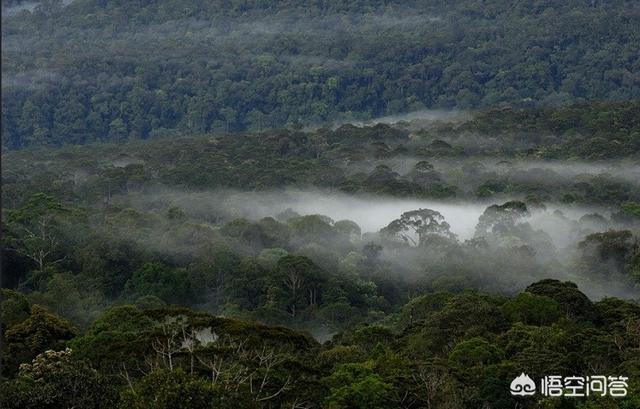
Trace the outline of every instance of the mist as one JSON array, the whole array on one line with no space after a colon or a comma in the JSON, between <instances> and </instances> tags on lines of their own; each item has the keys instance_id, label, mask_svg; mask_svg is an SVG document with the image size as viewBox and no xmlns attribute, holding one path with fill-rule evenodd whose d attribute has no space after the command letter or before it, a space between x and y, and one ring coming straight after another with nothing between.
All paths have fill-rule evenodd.
<instances>
[{"instance_id":1,"label":"mist","mask_svg":"<svg viewBox=\"0 0 640 409\"><path fill-rule=\"evenodd\" d=\"M24 11L33 12L40 2L36 1L27 1L20 4L15 5L6 7L3 5L2 9L2 13L3 17L10 17L18 14Z\"/></svg>"},{"instance_id":2,"label":"mist","mask_svg":"<svg viewBox=\"0 0 640 409\"><path fill-rule=\"evenodd\" d=\"M407 175L418 162L425 161L433 165L434 169L444 181L459 186L469 193L478 186L477 182L484 182L489 179L504 178L516 183L527 183L558 188L573 185L578 181L597 177L630 185L636 187L640 186L640 166L636 161L628 160L615 160L595 162L576 161L565 161L520 159L516 158L508 160L501 158L477 156L466 158L448 158L444 157L428 158L405 156L398 156L389 158L379 159L370 158L365 160L348 162L343 164L343 168L346 173L352 175L356 173L371 173L378 165L384 165L401 175Z\"/></svg>"},{"instance_id":3,"label":"mist","mask_svg":"<svg viewBox=\"0 0 640 409\"><path fill-rule=\"evenodd\" d=\"M6 7L3 4L2 9L2 18L12 17L17 15L23 12L28 12L30 13L36 10L36 8L43 3L40 1L26 1L19 4L14 5ZM60 4L64 7L70 4L75 0L62 0Z\"/></svg>"},{"instance_id":4,"label":"mist","mask_svg":"<svg viewBox=\"0 0 640 409\"><path fill-rule=\"evenodd\" d=\"M114 198L114 203L164 216L170 207L177 207L193 220L204 222L216 229L236 219L246 219L258 224L264 218L275 218L284 223L283 212L302 216L320 215L329 217L332 221L351 220L361 228L362 236L341 249L338 242L333 243L326 238L308 239L321 243L322 251L314 245L302 245L297 251L330 271L340 271L338 260L326 259L324 255L330 248L346 257L348 253L370 241L379 242L385 247L380 260L391 265L392 277L422 285L425 281L448 286L445 271L467 271L467 285L484 290L495 289L509 293L520 290L532 282L546 277L573 281L579 284L586 294L595 299L610 296L637 298L640 293L626 282L614 268L608 274L619 278L615 280L584 276L575 271L576 244L592 233L622 227L607 218L608 210L602 207L545 203L545 208L532 208L529 215L521 218L516 226L521 233L500 238L490 238L490 248L474 250L473 244L480 215L497 200L426 200L347 194L329 190L307 189L291 189L255 192L224 190L204 192L187 192L169 189L160 189L143 194L135 193ZM380 230L406 212L418 209L431 209L440 213L466 254L458 261L441 248L400 246L380 235ZM252 249L239 244L238 250L258 254L264 249L259 246ZM587 216L596 213L604 215L603 222L592 222ZM522 245L533 249L531 256L519 254ZM155 234L172 242L170 230ZM168 252L174 245L165 243L159 250Z\"/></svg>"},{"instance_id":5,"label":"mist","mask_svg":"<svg viewBox=\"0 0 640 409\"><path fill-rule=\"evenodd\" d=\"M336 221L343 220L351 220L358 224L363 233L375 233L405 212L417 209L426 208L438 211L444 216L452 231L461 241L473 238L478 220L487 207L495 203L496 199L471 201L455 200L445 201L347 194L335 191L288 189L281 191L263 192L246 192L231 190L224 190L209 192L186 192L167 189L163 189L151 194L130 194L119 199L134 207L142 210L150 207L164 210L172 206L177 206L196 219L224 222L239 218L244 218L256 221L266 217L275 217L289 209L301 215L325 215ZM545 210L536 210L530 217L522 220L547 225L545 232L557 238L556 245L566 244L565 236L570 232L563 232L564 228L553 229L558 210L568 219L577 222L582 216L597 212L608 213L605 208L593 206L581 206L557 204L547 204Z\"/></svg>"},{"instance_id":6,"label":"mist","mask_svg":"<svg viewBox=\"0 0 640 409\"><path fill-rule=\"evenodd\" d=\"M242 218L257 220L266 217L275 217L289 208L302 215L320 214L331 217L335 221L348 219L356 222L364 232L376 232L406 211L422 208L429 208L441 212L452 226L452 230L463 239L470 238L480 215L488 205L487 203L459 203L412 199L384 198L367 195L350 195L333 191L287 189L281 192L256 192L224 191L200 193L187 193L176 191L167 191L150 196L140 197L133 196L129 198L136 207L143 207L147 201L164 200L169 205L176 205L189 214L200 217L207 211L215 211L225 219Z\"/></svg>"},{"instance_id":7,"label":"mist","mask_svg":"<svg viewBox=\"0 0 640 409\"><path fill-rule=\"evenodd\" d=\"M388 115L368 119L350 118L346 117L332 122L329 126L332 129L336 129L343 125L349 124L360 127L370 126L378 124L394 125L399 124L414 127L423 127L430 123L437 122L462 122L472 118L468 112L461 110L442 110L422 109L402 114ZM304 129L309 130L317 129L320 126L311 126Z\"/></svg>"},{"instance_id":8,"label":"mist","mask_svg":"<svg viewBox=\"0 0 640 409\"><path fill-rule=\"evenodd\" d=\"M357 41L360 36L380 36L402 32L427 31L444 23L440 17L419 13L405 9L396 9L369 13L329 14L312 17L299 12L288 15L245 16L205 19L186 17L155 24L135 25L116 31L101 29L74 29L72 39L66 27L56 27L56 46L62 46L80 56L84 51L79 45L87 42L99 47L116 50L127 55L146 54L149 46L163 47L162 58L170 55L177 56L194 47L200 48L201 53L216 56L220 54L209 48L215 46L233 50L237 53L255 58L279 44L283 40L292 41L313 52L309 59L320 57L323 64L332 60L327 54L327 42L332 43L344 42L349 36L351 41ZM45 48L51 39L32 35L7 33L3 38L3 45L10 50ZM24 11L33 12L40 2L29 2L3 9L3 13L10 17ZM363 56L349 55L349 60L364 61ZM65 0L63 6L69 5L73 0Z\"/></svg>"},{"instance_id":9,"label":"mist","mask_svg":"<svg viewBox=\"0 0 640 409\"><path fill-rule=\"evenodd\" d=\"M7 72L3 71L2 76L2 88L12 89L10 88L29 90L34 90L44 88L60 81L61 79L61 75L53 70L41 69L36 69L19 72Z\"/></svg>"}]
</instances>

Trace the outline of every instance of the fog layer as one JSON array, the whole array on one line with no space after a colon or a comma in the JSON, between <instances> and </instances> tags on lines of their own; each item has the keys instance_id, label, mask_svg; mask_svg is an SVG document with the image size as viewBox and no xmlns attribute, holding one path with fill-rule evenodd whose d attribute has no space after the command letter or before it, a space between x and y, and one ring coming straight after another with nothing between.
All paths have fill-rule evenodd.
<instances>
[{"instance_id":1,"label":"fog layer","mask_svg":"<svg viewBox=\"0 0 640 409\"><path fill-rule=\"evenodd\" d=\"M368 195L351 195L333 191L288 189L276 192L243 192L228 190L192 193L169 190L165 190L148 195L133 194L126 197L126 201L134 207L142 209L155 205L160 211L172 206L177 206L194 218L224 222L239 218L258 220L265 217L274 217L288 209L303 215L317 214L327 216L336 221L345 219L355 221L364 233L376 232L407 211L423 208L435 210L442 214L451 227L451 231L462 241L472 238L480 216L494 201L446 201L376 197ZM593 207L585 207L556 204L534 212L526 221L530 221L535 225L545 226L544 231L551 236L556 246L566 246L569 232L552 220L558 209L567 219L576 221L586 214L606 210Z\"/></svg>"}]
</instances>

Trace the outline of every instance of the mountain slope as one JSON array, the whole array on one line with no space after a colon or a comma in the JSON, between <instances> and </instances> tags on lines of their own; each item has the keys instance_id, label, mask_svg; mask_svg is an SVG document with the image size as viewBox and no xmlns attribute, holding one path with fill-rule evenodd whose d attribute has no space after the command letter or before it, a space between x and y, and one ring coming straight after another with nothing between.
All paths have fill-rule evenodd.
<instances>
[{"instance_id":1,"label":"mountain slope","mask_svg":"<svg viewBox=\"0 0 640 409\"><path fill-rule=\"evenodd\" d=\"M345 117L365 118L425 108L462 108L508 104L528 106L572 103L590 99L623 100L640 98L640 65L637 48L640 7L637 2L553 1L491 2L464 0L453 2L432 1L408 3L394 1L244 2L239 1L199 2L189 1L115 2L76 0L65 6L57 1L35 7L34 12L6 13L3 19L3 143L8 149L43 144L80 143L145 138L176 129L182 132L226 132L323 123Z\"/></svg>"}]
</instances>

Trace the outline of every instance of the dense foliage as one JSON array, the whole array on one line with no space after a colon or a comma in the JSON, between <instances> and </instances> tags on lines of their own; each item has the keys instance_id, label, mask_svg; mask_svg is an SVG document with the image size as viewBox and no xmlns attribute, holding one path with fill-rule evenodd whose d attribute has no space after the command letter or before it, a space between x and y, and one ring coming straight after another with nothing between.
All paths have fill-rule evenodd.
<instances>
[{"instance_id":1,"label":"dense foliage","mask_svg":"<svg viewBox=\"0 0 640 409\"><path fill-rule=\"evenodd\" d=\"M308 132L284 130L258 134L170 138L155 141L12 151L3 155L3 264L11 273L4 285L31 292L30 297L84 326L112 302L138 302L142 305L180 304L273 323L288 324L328 334L360 321L373 321L394 311L420 290L473 288L510 293L548 275L588 284L590 296L622 294L611 289L611 282L634 288L640 280L638 234L640 187L633 177L637 149L621 150L612 156L633 166L612 174L616 167L587 168L586 162L565 163L540 160L540 152L560 151L565 158L579 155L556 144L570 136L587 144L595 133L631 146L638 141L637 104L601 104L551 110L520 111L510 110L486 111L464 122L415 122L365 127L345 126ZM335 220L319 214L303 214L275 205L305 194L312 200L319 195L336 195L335 191L353 195L373 194L407 198L483 200L484 213L473 222L472 237L457 238L443 214L426 208L389 215L389 224L378 232L366 231L352 220ZM290 193L292 186L302 190L311 186L322 190L317 193ZM567 203L563 209L547 210L558 202ZM259 190L261 196L230 190ZM535 138L535 129L550 136ZM597 146L585 158L598 155ZM277 199L267 200L274 188ZM589 120L598 111L600 120Z\"/></svg>"},{"instance_id":2,"label":"dense foliage","mask_svg":"<svg viewBox=\"0 0 640 409\"><path fill-rule=\"evenodd\" d=\"M421 294L388 318L386 325L358 325L321 346L307 335L283 328L220 318L182 308L145 309L129 305L114 307L101 314L82 335L51 331L69 323L29 303L18 293L5 291L1 308L8 325L5 340L8 350L19 350L29 354L21 359L12 356L6 369L14 372L21 363L15 377L0 382L0 403L3 408L260 408L290 407L301 408L456 408L471 407L514 408L636 408L639 404L640 306L610 297L594 304L571 283L543 279L512 298L466 291L458 294L439 292ZM624 373L631 378L628 398L551 399L508 396L506 386L521 370L536 378L548 374L567 375L586 373ZM46 331L49 342L68 346L57 353L36 341Z\"/></svg>"},{"instance_id":3,"label":"dense foliage","mask_svg":"<svg viewBox=\"0 0 640 409\"><path fill-rule=\"evenodd\" d=\"M324 123L346 117L367 118L428 108L464 108L505 104L528 105L555 105L590 100L627 100L640 97L639 61L636 47L640 22L640 6L635 0L595 1L491 1L464 0L454 1L292 1L156 1L46 0L28 10L3 13L2 30L3 99L2 110L2 140L6 148L134 139L166 134L170 129L192 132L260 130L277 127Z\"/></svg>"},{"instance_id":4,"label":"dense foliage","mask_svg":"<svg viewBox=\"0 0 640 409\"><path fill-rule=\"evenodd\" d=\"M285 130L239 135L206 135L112 144L26 149L3 154L3 271L2 316L3 328L3 407L281 407L373 408L402 407L476 407L489 401L494 408L534 405L535 400L519 402L507 394L509 380L524 370L533 376L617 371L636 379L638 346L638 305L612 297L594 303L567 281L577 282L594 300L613 295L637 300L640 283L640 188L636 180L637 103L585 105L551 110L488 110L461 122L416 121L360 127L351 125L308 132ZM368 231L353 221L276 207L301 195L309 202L332 194L337 200L373 201L372 193L379 198L483 200L484 208L467 237L459 237L440 211L422 207L394 214L380 231ZM555 401L548 407L634 407L638 385L632 382L628 401ZM310 332L322 345L307 335L283 328L218 318L196 310ZM629 164L628 168L577 160L597 157ZM624 149L600 149L592 138L605 138ZM585 204L593 207L580 217L574 216ZM550 211L560 201L566 207Z\"/></svg>"},{"instance_id":5,"label":"dense foliage","mask_svg":"<svg viewBox=\"0 0 640 409\"><path fill-rule=\"evenodd\" d=\"M638 48L640 3L633 0L491 0L362 0L358 1L178 0L2 0L2 182L0 324L0 408L67 409L283 408L366 409L470 408L633 409L640 407L640 88ZM511 395L511 380L526 373L538 383L543 376L627 376L628 395L578 398Z\"/></svg>"},{"instance_id":6,"label":"dense foliage","mask_svg":"<svg viewBox=\"0 0 640 409\"><path fill-rule=\"evenodd\" d=\"M329 188L348 193L375 193L400 197L501 199L516 195L542 201L612 205L615 213L626 203L640 202L637 161L640 150L640 105L636 103L596 104L551 110L486 110L463 122L416 122L360 127L345 125L333 130L325 128L309 132L282 130L239 135L204 135L197 137L183 136L123 144L97 144L59 149L32 149L9 152L2 156L6 166L2 176L4 207L18 208L32 192L45 192L67 202L94 205L99 202L109 204L113 196L137 192L143 193L166 187L191 191L227 188L259 190L289 187L306 187Z\"/></svg>"}]
</instances>

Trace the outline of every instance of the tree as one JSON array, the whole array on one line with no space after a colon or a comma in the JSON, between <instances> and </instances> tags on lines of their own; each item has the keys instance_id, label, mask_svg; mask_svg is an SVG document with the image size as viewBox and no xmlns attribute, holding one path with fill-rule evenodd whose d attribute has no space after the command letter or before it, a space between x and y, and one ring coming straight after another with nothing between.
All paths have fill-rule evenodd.
<instances>
[{"instance_id":1,"label":"tree","mask_svg":"<svg viewBox=\"0 0 640 409\"><path fill-rule=\"evenodd\" d=\"M49 312L39 305L32 305L29 317L21 322L10 327L5 334L5 344L3 350L5 369L9 374L15 371L20 363L29 362L39 354L49 349L58 350L62 349L68 341L76 335L77 331L70 322Z\"/></svg>"},{"instance_id":2,"label":"tree","mask_svg":"<svg viewBox=\"0 0 640 409\"><path fill-rule=\"evenodd\" d=\"M43 273L46 266L61 261L65 258L58 255L60 240L60 217L69 211L54 197L42 193L38 193L31 196L24 206L8 215L8 222L12 224L17 236L11 245L13 250L27 257L36 263L38 271Z\"/></svg>"},{"instance_id":3,"label":"tree","mask_svg":"<svg viewBox=\"0 0 640 409\"><path fill-rule=\"evenodd\" d=\"M627 214L636 218L640 218L640 203L632 202L626 202L628 203L623 203L621 206L622 210Z\"/></svg>"},{"instance_id":4,"label":"tree","mask_svg":"<svg viewBox=\"0 0 640 409\"><path fill-rule=\"evenodd\" d=\"M90 362L104 374L115 375L125 372L138 370L141 366L141 359L151 349L146 343L149 331L154 325L154 320L146 315L144 311L131 305L123 305L109 308L89 326L82 336L77 337L70 342L71 347L77 356Z\"/></svg>"},{"instance_id":5,"label":"tree","mask_svg":"<svg viewBox=\"0 0 640 409\"><path fill-rule=\"evenodd\" d=\"M16 291L13 291L9 289L0 288L0 324L4 331L28 318L30 314L30 305L25 295Z\"/></svg>"},{"instance_id":6,"label":"tree","mask_svg":"<svg viewBox=\"0 0 640 409\"><path fill-rule=\"evenodd\" d=\"M333 226L334 222L328 217L320 215L306 215L289 219L287 223L290 225L294 238L299 244L314 243L329 243L335 236L335 230Z\"/></svg>"},{"instance_id":7,"label":"tree","mask_svg":"<svg viewBox=\"0 0 640 409\"><path fill-rule=\"evenodd\" d=\"M236 272L225 285L225 294L229 301L242 309L253 310L265 304L265 295L268 284L268 272L259 264L251 260L244 260ZM278 259L285 256L287 252L281 253L277 252L273 254L278 254ZM274 263L268 267L273 268L277 262L277 259L269 263ZM262 257L266 257L263 250ZM272 251L277 249L268 249Z\"/></svg>"},{"instance_id":8,"label":"tree","mask_svg":"<svg viewBox=\"0 0 640 409\"><path fill-rule=\"evenodd\" d=\"M320 158L323 153L328 149L329 145L324 134L316 133L311 136L310 140L310 144L311 150L313 154L316 159Z\"/></svg>"},{"instance_id":9,"label":"tree","mask_svg":"<svg viewBox=\"0 0 640 409\"><path fill-rule=\"evenodd\" d=\"M504 352L498 347L490 343L481 337L476 337L462 341L455 346L449 355L449 360L456 366L463 368L470 368L474 366L482 366L500 362L504 357Z\"/></svg>"},{"instance_id":10,"label":"tree","mask_svg":"<svg viewBox=\"0 0 640 409\"><path fill-rule=\"evenodd\" d=\"M122 118L115 118L109 125L109 138L115 142L124 142L128 138L128 134L127 127L125 123Z\"/></svg>"},{"instance_id":11,"label":"tree","mask_svg":"<svg viewBox=\"0 0 640 409\"><path fill-rule=\"evenodd\" d=\"M521 323L516 323L500 337L500 344L506 353L506 358L516 363L517 367L529 374L534 379L545 376L545 371L563 374L569 370L572 357L569 350L570 346L568 332L557 325L537 327L538 326L528 326Z\"/></svg>"},{"instance_id":12,"label":"tree","mask_svg":"<svg viewBox=\"0 0 640 409\"><path fill-rule=\"evenodd\" d=\"M144 264L141 268L135 271L130 279L126 283L124 291L131 299L146 295L153 295L168 303L178 303L186 301L191 293L190 282L187 273L184 269L173 269L161 263L155 262L156 263L149 262Z\"/></svg>"},{"instance_id":13,"label":"tree","mask_svg":"<svg viewBox=\"0 0 640 409\"><path fill-rule=\"evenodd\" d=\"M562 311L570 318L577 318L587 320L593 320L596 316L593 304L586 295L579 291L577 285L571 282L563 282L553 279L544 279L528 286L525 291L529 292L536 295L549 297L558 303Z\"/></svg>"},{"instance_id":14,"label":"tree","mask_svg":"<svg viewBox=\"0 0 640 409\"><path fill-rule=\"evenodd\" d=\"M476 230L476 236L482 236L490 233L499 234L509 233L520 219L529 216L529 212L525 203L518 201L510 201L500 205L493 205L488 207L480 217Z\"/></svg>"},{"instance_id":15,"label":"tree","mask_svg":"<svg viewBox=\"0 0 640 409\"><path fill-rule=\"evenodd\" d=\"M507 318L512 322L521 322L528 325L549 325L556 321L561 317L562 313L560 306L555 300L547 296L538 295L528 292L522 292L515 297L510 299L502 305L502 310Z\"/></svg>"},{"instance_id":16,"label":"tree","mask_svg":"<svg viewBox=\"0 0 640 409\"><path fill-rule=\"evenodd\" d=\"M359 238L361 234L361 230L359 226L354 222L350 220L342 220L335 222L334 227L337 232L346 236L350 239L355 239Z\"/></svg>"},{"instance_id":17,"label":"tree","mask_svg":"<svg viewBox=\"0 0 640 409\"><path fill-rule=\"evenodd\" d=\"M579 265L583 271L590 275L597 276L610 276L614 273L630 274L633 278L633 261L640 256L640 242L630 230L617 231L611 230L606 232L590 234L578 244L578 249L580 253Z\"/></svg>"},{"instance_id":18,"label":"tree","mask_svg":"<svg viewBox=\"0 0 640 409\"><path fill-rule=\"evenodd\" d=\"M54 273L39 289L30 294L30 299L34 302L46 306L55 312L77 324L84 327L94 320L105 305L105 300L101 293L94 288L89 280L82 276L78 277L70 273Z\"/></svg>"},{"instance_id":19,"label":"tree","mask_svg":"<svg viewBox=\"0 0 640 409\"><path fill-rule=\"evenodd\" d=\"M206 409L238 407L239 401L222 400L220 394L215 386L203 379L186 373L182 369L172 370L157 370L146 375L134 384L131 389L125 390L122 395L121 408L144 409L148 408L163 409Z\"/></svg>"},{"instance_id":20,"label":"tree","mask_svg":"<svg viewBox=\"0 0 640 409\"><path fill-rule=\"evenodd\" d=\"M288 255L281 258L278 262L277 267L278 277L281 281L279 284L284 291L284 300L287 310L294 319L297 316L299 307L305 308L315 306L319 304L321 296L321 286L323 281L322 272L311 260L303 256L298 256Z\"/></svg>"},{"instance_id":21,"label":"tree","mask_svg":"<svg viewBox=\"0 0 640 409\"><path fill-rule=\"evenodd\" d=\"M328 408L335 409L360 408L381 409L389 407L391 400L391 396L392 386L386 382L373 372L370 364L365 363L363 364L345 364L338 367L326 380L330 388L329 394L325 399L325 403Z\"/></svg>"},{"instance_id":22,"label":"tree","mask_svg":"<svg viewBox=\"0 0 640 409\"><path fill-rule=\"evenodd\" d=\"M472 292L464 292L458 295L449 298L445 296L442 307L428 314L416 312L418 316L427 316L424 320L413 326L407 327L412 335L409 339L409 350L412 356L420 356L425 353L432 354L448 353L453 345L461 340L476 337L482 337L490 340L494 335L502 332L508 328L509 324L499 307L500 298ZM428 304L435 302L437 308L442 302L444 298L440 295L431 300L427 299L427 303L419 303L416 307L423 305L423 307L434 308Z\"/></svg>"},{"instance_id":23,"label":"tree","mask_svg":"<svg viewBox=\"0 0 640 409\"><path fill-rule=\"evenodd\" d=\"M423 402L427 409L431 409L439 407L460 407L462 403L458 402L459 388L455 383L448 367L440 362L418 362L415 366L411 375L413 381L416 385L418 390L416 393Z\"/></svg>"},{"instance_id":24,"label":"tree","mask_svg":"<svg viewBox=\"0 0 640 409\"><path fill-rule=\"evenodd\" d=\"M17 378L11 382L10 386L0 398L0 406L7 409L14 408L44 409L69 408L105 409L114 407L117 401L117 391L111 380L97 372L84 361L74 359L71 349L67 349L60 351L47 350L35 357L32 362L22 364Z\"/></svg>"},{"instance_id":25,"label":"tree","mask_svg":"<svg viewBox=\"0 0 640 409\"><path fill-rule=\"evenodd\" d=\"M380 231L382 234L393 237L398 237L404 241L416 246L425 245L435 238L443 238L449 240L454 240L456 236L449 230L450 226L439 212L429 209L419 209L403 213L400 218L393 221Z\"/></svg>"},{"instance_id":26,"label":"tree","mask_svg":"<svg viewBox=\"0 0 640 409\"><path fill-rule=\"evenodd\" d=\"M411 181L418 184L422 186L428 186L437 183L441 183L441 178L439 174L435 171L433 165L426 161L420 161L415 164L413 169L406 176L411 179Z\"/></svg>"}]
</instances>

